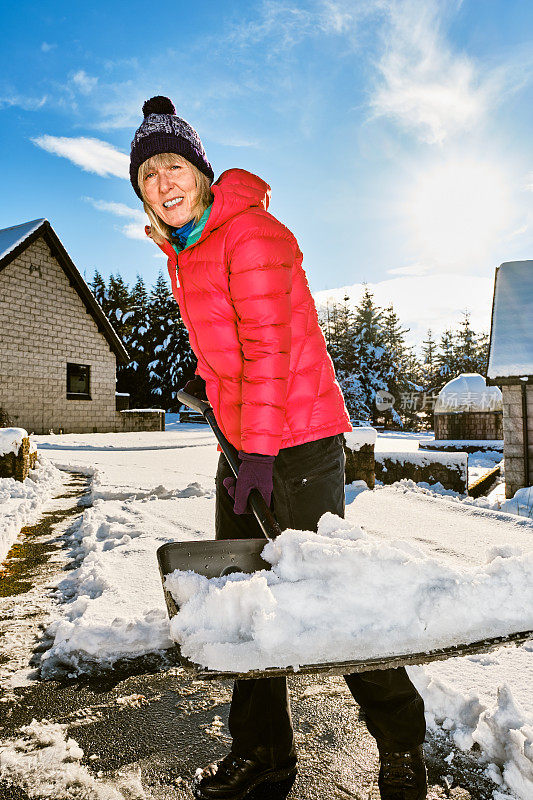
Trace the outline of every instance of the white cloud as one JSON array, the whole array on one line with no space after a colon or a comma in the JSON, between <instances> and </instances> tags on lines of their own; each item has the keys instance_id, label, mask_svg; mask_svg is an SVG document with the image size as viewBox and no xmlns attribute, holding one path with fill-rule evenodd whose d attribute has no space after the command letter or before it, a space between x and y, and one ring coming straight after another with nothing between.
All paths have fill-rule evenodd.
<instances>
[{"instance_id":1,"label":"white cloud","mask_svg":"<svg viewBox=\"0 0 533 800\"><path fill-rule=\"evenodd\" d=\"M95 208L100 211L106 212L119 217L131 219L133 221L124 225L119 228L122 234L129 238L144 241L150 241L146 235L145 230L145 226L149 221L144 211L140 209L130 207L125 204L111 201L98 200L90 197L85 197L84 200L90 203Z\"/></svg>"},{"instance_id":2,"label":"white cloud","mask_svg":"<svg viewBox=\"0 0 533 800\"><path fill-rule=\"evenodd\" d=\"M48 43L44 40L41 45L41 51L47 53L45 52L49 52L57 47L57 44L53 43Z\"/></svg>"},{"instance_id":3,"label":"white cloud","mask_svg":"<svg viewBox=\"0 0 533 800\"><path fill-rule=\"evenodd\" d=\"M145 229L145 225L148 220L144 220L143 224L130 223L125 225L121 229L122 233L128 238L139 240L150 243L151 239L146 235Z\"/></svg>"},{"instance_id":4,"label":"white cloud","mask_svg":"<svg viewBox=\"0 0 533 800\"><path fill-rule=\"evenodd\" d=\"M146 220L146 216L143 210L133 208L125 204L117 202L100 200L89 197L82 198L98 210L109 212L113 215L132 219L144 223Z\"/></svg>"},{"instance_id":5,"label":"white cloud","mask_svg":"<svg viewBox=\"0 0 533 800\"><path fill-rule=\"evenodd\" d=\"M68 159L86 171L94 173L104 177L113 176L125 179L129 179L129 157L106 142L97 139L85 137L72 138L44 135L32 139L34 144L51 153Z\"/></svg>"},{"instance_id":6,"label":"white cloud","mask_svg":"<svg viewBox=\"0 0 533 800\"><path fill-rule=\"evenodd\" d=\"M80 70L72 76L72 81L82 94L87 95L93 91L98 82L98 78L90 76L83 70Z\"/></svg>"},{"instance_id":7,"label":"white cloud","mask_svg":"<svg viewBox=\"0 0 533 800\"><path fill-rule=\"evenodd\" d=\"M456 133L471 129L483 121L500 87L496 72L483 74L475 62L464 54L455 52L447 42L444 33L444 16L447 6L432 0L386 0L382 5L387 15L382 31L384 50L378 65L381 78L371 102L374 114L392 119L403 127L415 133L421 140L431 143L441 143Z\"/></svg>"},{"instance_id":8,"label":"white cloud","mask_svg":"<svg viewBox=\"0 0 533 800\"><path fill-rule=\"evenodd\" d=\"M435 274L435 275L394 278L372 283L363 284L359 283L330 290L319 291L313 294L317 307L325 307L328 300L341 302L346 294L353 305L358 304L366 285L374 295L377 305L384 308L392 303L404 326L410 329L406 337L407 343L420 347L429 327L437 340L446 328L455 328L462 316L462 311L468 309L471 313L471 324L475 331L490 330L490 325L494 277L479 277L471 275L463 275L452 278L447 274Z\"/></svg>"},{"instance_id":9,"label":"white cloud","mask_svg":"<svg viewBox=\"0 0 533 800\"><path fill-rule=\"evenodd\" d=\"M224 43L225 47L230 42L232 46L242 47L255 46L259 40L273 36L276 42L275 49L281 49L293 46L316 28L317 19L315 14L296 5L275 0L265 0L258 16L252 21L243 21L230 30Z\"/></svg>"},{"instance_id":10,"label":"white cloud","mask_svg":"<svg viewBox=\"0 0 533 800\"><path fill-rule=\"evenodd\" d=\"M38 110L44 106L48 99L48 95L45 95L38 97L25 96L17 94L10 95L0 96L0 108L17 106L25 110L32 111Z\"/></svg>"}]
</instances>

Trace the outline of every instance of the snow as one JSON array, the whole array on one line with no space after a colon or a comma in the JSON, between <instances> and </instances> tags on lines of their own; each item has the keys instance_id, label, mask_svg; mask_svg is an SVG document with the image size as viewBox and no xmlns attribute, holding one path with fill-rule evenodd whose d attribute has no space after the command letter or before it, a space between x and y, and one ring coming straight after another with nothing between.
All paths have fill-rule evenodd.
<instances>
[{"instance_id":1,"label":"snow","mask_svg":"<svg viewBox=\"0 0 533 800\"><path fill-rule=\"evenodd\" d=\"M459 452L411 452L386 451L380 450L375 455L375 460L381 462L388 459L396 463L406 463L415 464L421 467L437 463L441 464L449 468L457 469L461 471L462 476L466 479L468 459L467 454Z\"/></svg>"},{"instance_id":2,"label":"snow","mask_svg":"<svg viewBox=\"0 0 533 800\"><path fill-rule=\"evenodd\" d=\"M11 783L24 789L30 798L50 798L54 800L123 800L127 798L141 800L146 797L138 775L125 776L113 785L95 778L81 762L85 753L75 740L67 736L67 725L47 722L39 722L35 720L21 728L22 736L0 745L0 779L8 785Z\"/></svg>"},{"instance_id":3,"label":"snow","mask_svg":"<svg viewBox=\"0 0 533 800\"><path fill-rule=\"evenodd\" d=\"M533 486L518 489L512 498L504 502L501 506L501 510L508 513L511 513L526 517L533 518Z\"/></svg>"},{"instance_id":4,"label":"snow","mask_svg":"<svg viewBox=\"0 0 533 800\"><path fill-rule=\"evenodd\" d=\"M37 468L31 471L23 483L12 478L0 478L0 563L4 559L23 526L35 523L39 518L43 505L54 493L61 483L60 474L55 467L45 460L38 463Z\"/></svg>"},{"instance_id":5,"label":"snow","mask_svg":"<svg viewBox=\"0 0 533 800\"><path fill-rule=\"evenodd\" d=\"M0 428L0 457L10 453L18 454L23 439L28 437L27 431L21 428L11 427L9 428Z\"/></svg>"},{"instance_id":6,"label":"snow","mask_svg":"<svg viewBox=\"0 0 533 800\"><path fill-rule=\"evenodd\" d=\"M521 630L533 629L533 552L518 551L505 559L498 550L484 567L460 569L443 564L441 560L430 558L420 549L401 540L386 542L363 532L360 527L327 513L320 521L318 533L288 530L265 547L263 557L273 567L247 576L240 573L209 579L190 572L174 571L164 582L180 609L171 622L171 635L180 645L183 654L195 662L212 669L241 671L366 658L421 651Z\"/></svg>"},{"instance_id":7,"label":"snow","mask_svg":"<svg viewBox=\"0 0 533 800\"><path fill-rule=\"evenodd\" d=\"M92 508L87 508L70 544L75 569L62 574L56 587L56 611L48 630L48 648L42 663L44 676L74 675L111 666L117 658L165 648L171 642L155 550L166 541L212 539L214 534L214 478L218 456L215 438L206 426L179 423L176 416L167 415L166 431L149 433L36 435L43 470L49 458L56 467L75 469L91 476ZM452 602L455 584L447 582L450 576L459 576L459 589L477 600L496 582L499 597L503 589L497 578L524 579L533 544L533 519L497 510L496 492L488 498L471 499L439 487L403 482L369 491L361 481L347 488L346 522L340 526L341 542L351 547L359 563L368 566L384 563L387 571L422 569L421 578L437 575L435 594L441 604ZM532 797L533 731L533 645L516 648L503 648L488 656L460 658L409 670L424 696L429 723L449 732L455 748L469 749L477 741L497 790L525 800ZM386 432L378 435L375 451L413 450L433 437L431 433ZM398 597L403 604L414 598L415 587L406 586ZM237 594L240 582L235 576L228 584ZM531 612L531 602L520 621L521 630ZM362 529L365 535L346 538L348 531ZM433 619L432 606L422 606L427 619ZM467 575L479 577L479 584L468 586ZM330 542L334 538L323 526L321 533ZM526 602L529 584L517 602ZM488 611L496 607L489 596Z\"/></svg>"},{"instance_id":8,"label":"snow","mask_svg":"<svg viewBox=\"0 0 533 800\"><path fill-rule=\"evenodd\" d=\"M144 413L148 412L152 413L156 412L157 413L165 413L164 409L158 408L135 408L131 409L125 409L120 412L123 413Z\"/></svg>"},{"instance_id":9,"label":"snow","mask_svg":"<svg viewBox=\"0 0 533 800\"><path fill-rule=\"evenodd\" d=\"M481 449L492 450L501 454L503 450L504 439L492 440L476 440L472 439L466 440L440 439L433 439L426 442L421 442L421 447L424 449L430 447L434 449L444 448L448 447L453 448L458 448L467 446L470 448L477 446Z\"/></svg>"},{"instance_id":10,"label":"snow","mask_svg":"<svg viewBox=\"0 0 533 800\"><path fill-rule=\"evenodd\" d=\"M533 260L503 263L497 270L495 285L489 358L487 376L491 379L510 377L533 376L533 327L531 323L531 309L533 305Z\"/></svg>"},{"instance_id":11,"label":"snow","mask_svg":"<svg viewBox=\"0 0 533 800\"><path fill-rule=\"evenodd\" d=\"M446 383L439 393L434 410L435 414L446 413L502 411L502 394L499 388L495 386L486 387L485 377L477 373L464 373Z\"/></svg>"},{"instance_id":12,"label":"snow","mask_svg":"<svg viewBox=\"0 0 533 800\"><path fill-rule=\"evenodd\" d=\"M22 224L0 230L0 261L14 250L20 244L47 220L43 218Z\"/></svg>"},{"instance_id":13,"label":"snow","mask_svg":"<svg viewBox=\"0 0 533 800\"><path fill-rule=\"evenodd\" d=\"M472 656L433 664L429 667L412 667L408 670L411 678L425 699L427 727L447 730L457 748L465 752L477 744L481 749L483 762L487 764L487 773L495 782L522 800L530 800L533 795L533 705L531 687L533 680L533 644L514 649L503 648L488 655Z\"/></svg>"},{"instance_id":14,"label":"snow","mask_svg":"<svg viewBox=\"0 0 533 800\"><path fill-rule=\"evenodd\" d=\"M360 427L356 427L350 432L345 433L345 440L348 448L353 451L357 451L364 445L375 445L377 437L377 432L373 427L361 426Z\"/></svg>"}]
</instances>

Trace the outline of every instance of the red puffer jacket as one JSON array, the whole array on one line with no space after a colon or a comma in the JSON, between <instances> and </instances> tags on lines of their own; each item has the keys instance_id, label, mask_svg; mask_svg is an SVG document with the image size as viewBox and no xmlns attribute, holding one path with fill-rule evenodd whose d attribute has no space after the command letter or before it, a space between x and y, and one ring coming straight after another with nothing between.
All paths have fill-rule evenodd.
<instances>
[{"instance_id":1,"label":"red puffer jacket","mask_svg":"<svg viewBox=\"0 0 533 800\"><path fill-rule=\"evenodd\" d=\"M351 430L349 419L318 320L316 310L302 266L302 256L294 235L267 211L271 187L258 177L244 170L232 169L223 173L213 187L214 203L200 239L179 254L179 263L171 243L165 242L162 248L167 255L173 293L189 332L191 346L198 359L198 373L205 379L208 398L222 432L237 449L274 456L281 449Z\"/></svg>"}]
</instances>

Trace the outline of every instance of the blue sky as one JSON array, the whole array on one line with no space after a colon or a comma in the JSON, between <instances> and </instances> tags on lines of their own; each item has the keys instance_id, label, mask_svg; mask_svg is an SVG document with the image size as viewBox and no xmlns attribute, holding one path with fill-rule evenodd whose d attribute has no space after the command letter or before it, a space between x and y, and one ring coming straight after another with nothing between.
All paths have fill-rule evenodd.
<instances>
[{"instance_id":1,"label":"blue sky","mask_svg":"<svg viewBox=\"0 0 533 800\"><path fill-rule=\"evenodd\" d=\"M97 267L105 277L119 270L130 284L140 272L150 285L164 262L151 242L143 240L143 212L126 176L131 135L142 120L142 101L155 94L169 95L178 110L199 132L216 174L236 165L262 176L272 187L271 211L298 235L312 291L352 285L354 298L365 280L383 303L390 297L417 337L429 323L438 331L464 308L471 308L475 323L488 326L494 268L503 261L533 257L533 162L530 142L533 119L533 4L528 0L321 0L310 2L211 0L151 4L95 1L91 4L56 2L11 4L4 9L0 80L2 186L0 227L48 217L81 272L90 278Z\"/></svg>"}]
</instances>

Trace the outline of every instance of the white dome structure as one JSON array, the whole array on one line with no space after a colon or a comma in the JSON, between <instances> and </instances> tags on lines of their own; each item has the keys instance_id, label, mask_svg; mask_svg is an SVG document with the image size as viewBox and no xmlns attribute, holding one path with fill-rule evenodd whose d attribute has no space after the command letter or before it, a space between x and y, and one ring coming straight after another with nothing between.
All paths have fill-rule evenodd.
<instances>
[{"instance_id":1,"label":"white dome structure","mask_svg":"<svg viewBox=\"0 0 533 800\"><path fill-rule=\"evenodd\" d=\"M441 390L435 405L434 414L452 414L470 412L488 412L503 411L502 394L498 386L487 386L484 377L478 373L464 373L449 381Z\"/></svg>"}]
</instances>

